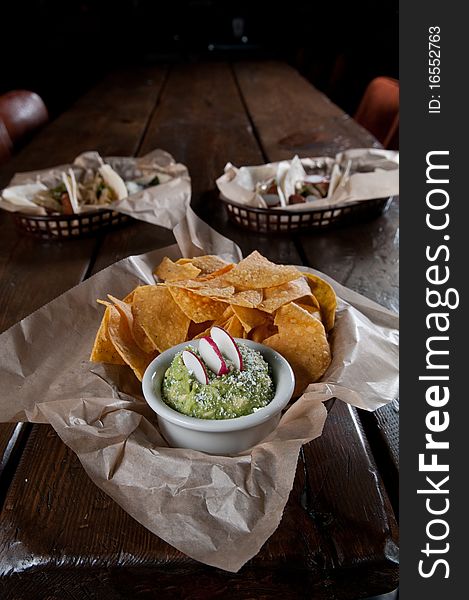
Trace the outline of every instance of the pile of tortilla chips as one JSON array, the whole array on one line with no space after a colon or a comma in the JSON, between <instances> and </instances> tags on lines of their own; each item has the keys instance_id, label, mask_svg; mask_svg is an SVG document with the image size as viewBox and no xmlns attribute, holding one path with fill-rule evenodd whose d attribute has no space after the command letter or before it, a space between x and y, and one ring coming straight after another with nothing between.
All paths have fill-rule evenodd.
<instances>
[{"instance_id":1,"label":"pile of tortilla chips","mask_svg":"<svg viewBox=\"0 0 469 600\"><path fill-rule=\"evenodd\" d=\"M330 364L331 356L327 335L334 325L336 302L335 292L328 283L315 275L302 273L293 266L278 265L269 261L256 251L237 264L228 263L216 256L203 256L190 259L183 258L175 262L165 257L155 271L158 284L139 286L121 301L109 295L109 301L97 301L107 306L96 337L90 361L129 365L140 380L148 364L160 353L182 342L207 335L214 324L221 326L234 337L250 339L267 345L281 353L291 364L296 376L295 394L300 394L308 384L318 380Z\"/></svg>"}]
</instances>

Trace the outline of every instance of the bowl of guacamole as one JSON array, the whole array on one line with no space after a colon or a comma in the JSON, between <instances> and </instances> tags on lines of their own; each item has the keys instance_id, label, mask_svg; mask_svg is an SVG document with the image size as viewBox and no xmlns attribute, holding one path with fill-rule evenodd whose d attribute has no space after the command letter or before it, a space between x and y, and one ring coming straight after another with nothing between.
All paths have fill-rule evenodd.
<instances>
[{"instance_id":1,"label":"bowl of guacamole","mask_svg":"<svg viewBox=\"0 0 469 600\"><path fill-rule=\"evenodd\" d=\"M182 343L160 354L148 367L144 375L142 385L145 399L156 414L160 431L170 446L188 448L218 455L235 454L248 449L269 435L277 425L283 410L290 400L294 389L294 374L289 364L279 353L266 346L249 340L235 339L243 359L243 368L240 372L230 364L228 372L219 376L207 369L208 384L200 383L183 363L182 352L188 349L198 356L198 340Z\"/></svg>"}]
</instances>

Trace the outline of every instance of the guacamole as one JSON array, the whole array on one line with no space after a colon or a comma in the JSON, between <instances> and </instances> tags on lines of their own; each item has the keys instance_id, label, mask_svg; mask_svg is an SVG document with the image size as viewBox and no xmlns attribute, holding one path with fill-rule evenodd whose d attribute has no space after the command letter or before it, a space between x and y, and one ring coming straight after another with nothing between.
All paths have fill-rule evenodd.
<instances>
[{"instance_id":1,"label":"guacamole","mask_svg":"<svg viewBox=\"0 0 469 600\"><path fill-rule=\"evenodd\" d=\"M218 376L206 367L209 383L205 385L198 382L192 373L185 366L182 359L182 352L177 354L165 374L162 386L162 397L165 403L178 412L190 416L205 419L228 419L250 414L267 405L273 399L275 392L269 365L259 352L242 344L238 344L243 360L243 370L239 371L227 361L229 371L226 375ZM193 348L187 348L195 353L200 356Z\"/></svg>"}]
</instances>

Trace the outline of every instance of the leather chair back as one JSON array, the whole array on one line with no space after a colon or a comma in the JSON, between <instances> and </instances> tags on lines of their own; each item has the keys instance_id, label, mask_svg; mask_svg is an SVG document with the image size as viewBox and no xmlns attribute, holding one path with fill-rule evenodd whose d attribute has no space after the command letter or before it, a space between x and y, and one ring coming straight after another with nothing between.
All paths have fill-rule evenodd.
<instances>
[{"instance_id":1,"label":"leather chair back","mask_svg":"<svg viewBox=\"0 0 469 600\"><path fill-rule=\"evenodd\" d=\"M9 135L5 125L0 118L0 164L7 161L11 155L12 147L12 143Z\"/></svg>"},{"instance_id":2,"label":"leather chair back","mask_svg":"<svg viewBox=\"0 0 469 600\"><path fill-rule=\"evenodd\" d=\"M45 105L40 96L33 92L24 90L17 90L8 92L0 96L0 120L2 120L7 130L12 143L15 147L23 139L48 121L48 113Z\"/></svg>"},{"instance_id":3,"label":"leather chair back","mask_svg":"<svg viewBox=\"0 0 469 600\"><path fill-rule=\"evenodd\" d=\"M356 113L354 119L373 134L383 145L385 148L394 149L398 149L399 143L398 139L399 127L399 81L388 77L377 77L370 82L366 89Z\"/></svg>"}]
</instances>

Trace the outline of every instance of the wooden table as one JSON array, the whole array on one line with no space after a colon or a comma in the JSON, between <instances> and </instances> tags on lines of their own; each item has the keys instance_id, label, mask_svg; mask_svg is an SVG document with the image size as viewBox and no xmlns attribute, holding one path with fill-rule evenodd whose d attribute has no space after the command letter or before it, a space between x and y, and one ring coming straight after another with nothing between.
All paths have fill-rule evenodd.
<instances>
[{"instance_id":1,"label":"wooden table","mask_svg":"<svg viewBox=\"0 0 469 600\"><path fill-rule=\"evenodd\" d=\"M255 558L234 575L194 562L146 530L89 481L76 458L48 425L0 424L0 596L5 599L26 599L231 598L275 598L356 599L390 591L397 586L397 406L387 407L370 416L337 401L330 412L323 436L305 446L300 456L295 484L279 527ZM84 150L96 149L103 155L141 155L159 146L189 167L193 188L193 206L200 216L240 245L245 254L256 248L273 261L311 266L392 309L397 309L397 206L395 201L386 215L367 223L320 233L270 238L248 233L228 223L223 210L214 197L214 181L228 160L240 166L299 156L332 155L345 148L378 145L371 136L284 63L263 63L182 65L170 67L137 68L109 76L39 134L32 143L0 170L0 187L6 185L14 172L40 168L67 162ZM43 243L17 234L10 216L0 210L0 327L2 331L47 302L118 259L175 243L171 232L139 222L100 237L59 243Z\"/></svg>"}]
</instances>

